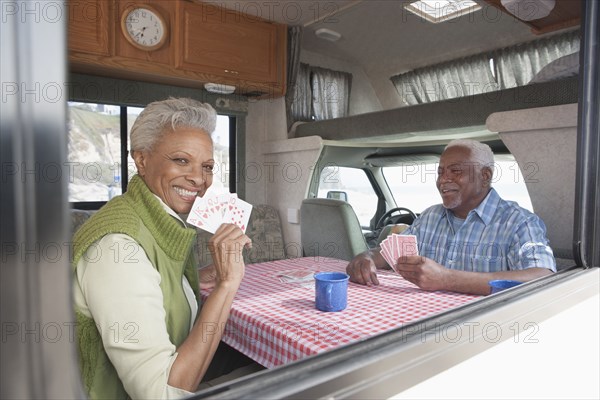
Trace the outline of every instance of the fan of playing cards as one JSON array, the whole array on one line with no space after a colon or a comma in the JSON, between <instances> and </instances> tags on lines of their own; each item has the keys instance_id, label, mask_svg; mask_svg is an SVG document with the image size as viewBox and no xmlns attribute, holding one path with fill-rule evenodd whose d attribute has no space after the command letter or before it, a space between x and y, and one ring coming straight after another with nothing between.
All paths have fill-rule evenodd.
<instances>
[{"instance_id":1,"label":"fan of playing cards","mask_svg":"<svg viewBox=\"0 0 600 400\"><path fill-rule=\"evenodd\" d=\"M408 235L392 234L380 243L381 254L388 264L395 270L398 258L406 256L418 255L418 250L416 236L414 235Z\"/></svg>"},{"instance_id":2,"label":"fan of playing cards","mask_svg":"<svg viewBox=\"0 0 600 400\"><path fill-rule=\"evenodd\" d=\"M187 222L208 232L213 233L218 229L221 224L226 223L234 224L241 228L243 232L245 232L252 209L252 205L238 198L236 194L229 193L219 194L210 194L206 193L204 197L197 197L187 218Z\"/></svg>"}]
</instances>

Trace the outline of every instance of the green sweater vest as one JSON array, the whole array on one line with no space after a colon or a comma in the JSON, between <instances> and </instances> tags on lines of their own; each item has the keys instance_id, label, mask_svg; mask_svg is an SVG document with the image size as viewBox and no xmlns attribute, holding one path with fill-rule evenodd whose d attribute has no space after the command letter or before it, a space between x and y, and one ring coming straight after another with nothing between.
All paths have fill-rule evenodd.
<instances>
[{"instance_id":1,"label":"green sweater vest","mask_svg":"<svg viewBox=\"0 0 600 400\"><path fill-rule=\"evenodd\" d=\"M171 342L178 347L190 333L190 307L182 287L182 275L186 276L199 301L198 276L192 249L196 234L195 229L184 228L181 223L167 213L140 177L136 175L131 180L126 193L111 200L88 220L76 233L73 240L73 267L75 272L79 260L90 246L105 235L113 233L123 233L133 238L141 246L161 277L160 287L163 294L167 329ZM84 385L91 399L120 399L129 398L120 380L103 347L100 335L93 320L76 310L77 328L77 340L79 351L79 363Z\"/></svg>"}]
</instances>

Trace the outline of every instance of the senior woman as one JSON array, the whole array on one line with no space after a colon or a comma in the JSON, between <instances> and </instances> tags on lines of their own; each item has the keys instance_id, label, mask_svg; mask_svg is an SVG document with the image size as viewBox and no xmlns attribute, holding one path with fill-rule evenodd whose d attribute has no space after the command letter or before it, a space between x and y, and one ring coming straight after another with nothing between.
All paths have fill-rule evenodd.
<instances>
[{"instance_id":1,"label":"senior woman","mask_svg":"<svg viewBox=\"0 0 600 400\"><path fill-rule=\"evenodd\" d=\"M233 300L244 274L242 249L252 243L236 225L224 224L214 233L209 246L214 263L210 273L214 289L200 308L198 294L199 278L192 250L196 232L177 215L189 213L196 196L203 196L211 184L214 164L211 134L215 130L216 114L212 106L189 99L171 99L149 104L138 117L131 130L131 150L138 172L131 180L126 193L111 200L83 225L74 238L74 294L80 362L83 381L90 398L176 398L185 396L196 390L215 354Z\"/></svg>"}]
</instances>

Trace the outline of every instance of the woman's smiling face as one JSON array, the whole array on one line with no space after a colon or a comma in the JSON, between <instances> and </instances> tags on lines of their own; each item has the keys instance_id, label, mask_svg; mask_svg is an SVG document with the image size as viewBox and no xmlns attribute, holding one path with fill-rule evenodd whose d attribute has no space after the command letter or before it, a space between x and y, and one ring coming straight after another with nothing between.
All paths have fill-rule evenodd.
<instances>
[{"instance_id":1,"label":"woman's smiling face","mask_svg":"<svg viewBox=\"0 0 600 400\"><path fill-rule=\"evenodd\" d=\"M180 127L173 131L165 133L154 145L150 151L136 151L132 154L139 174L151 191L176 213L183 214L189 213L196 197L203 196L212 183L214 164L212 139L203 129Z\"/></svg>"}]
</instances>

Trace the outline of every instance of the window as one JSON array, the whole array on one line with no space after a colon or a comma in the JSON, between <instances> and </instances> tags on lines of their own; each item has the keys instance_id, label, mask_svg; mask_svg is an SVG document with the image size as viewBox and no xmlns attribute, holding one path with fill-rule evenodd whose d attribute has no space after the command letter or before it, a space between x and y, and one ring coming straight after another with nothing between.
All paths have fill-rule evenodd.
<instances>
[{"instance_id":1,"label":"window","mask_svg":"<svg viewBox=\"0 0 600 400\"><path fill-rule=\"evenodd\" d=\"M405 207L416 213L420 213L430 206L441 202L436 186L437 170L438 162L408 162L398 166L382 168L382 172L394 198L395 203L399 207Z\"/></svg>"},{"instance_id":2,"label":"window","mask_svg":"<svg viewBox=\"0 0 600 400\"><path fill-rule=\"evenodd\" d=\"M480 5L473 1L467 0L418 0L404 6L407 10L432 23L438 23L459 17L475 11L481 9Z\"/></svg>"},{"instance_id":3,"label":"window","mask_svg":"<svg viewBox=\"0 0 600 400\"><path fill-rule=\"evenodd\" d=\"M131 128L137 117L143 108L90 103L68 102L68 128L69 132L68 149L69 202L74 203L75 208L97 209L105 202L126 190L127 183L136 172L135 165L130 155L129 141ZM218 115L216 128L213 134L216 170L213 185L219 188L223 187L230 190L235 181L231 166L233 162L230 152L231 137L235 134L235 124L230 116Z\"/></svg>"},{"instance_id":4,"label":"window","mask_svg":"<svg viewBox=\"0 0 600 400\"><path fill-rule=\"evenodd\" d=\"M327 166L321 172L317 197L322 198L336 198L346 200L353 208L362 227L369 227L370 221L375 214L377 208L378 200L377 196L365 172L360 169L335 166Z\"/></svg>"},{"instance_id":5,"label":"window","mask_svg":"<svg viewBox=\"0 0 600 400\"><path fill-rule=\"evenodd\" d=\"M69 202L99 202L106 201L115 195L121 193L121 151L122 147L121 132L121 107L101 104L83 103L69 103L68 135Z\"/></svg>"},{"instance_id":6,"label":"window","mask_svg":"<svg viewBox=\"0 0 600 400\"><path fill-rule=\"evenodd\" d=\"M438 162L413 162L405 163L401 166L387 167L383 168L383 173L393 195L397 206L408 208L416 213L420 213L430 206L441 203L441 199L436 186ZM533 207L525 183L535 183L536 165L524 165L525 177L521 172L520 168L512 155L496 155L492 186L503 199L517 202L523 208L533 211Z\"/></svg>"}]
</instances>

